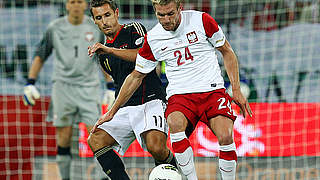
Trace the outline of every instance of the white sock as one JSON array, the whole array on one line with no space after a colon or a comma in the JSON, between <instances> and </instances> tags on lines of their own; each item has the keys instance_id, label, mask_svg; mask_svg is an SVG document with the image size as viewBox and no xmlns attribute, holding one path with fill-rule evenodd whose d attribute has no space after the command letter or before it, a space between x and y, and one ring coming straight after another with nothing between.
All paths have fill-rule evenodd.
<instances>
[{"instance_id":1,"label":"white sock","mask_svg":"<svg viewBox=\"0 0 320 180\"><path fill-rule=\"evenodd\" d=\"M232 143L232 144L220 146L219 163L219 169L221 173L222 177L223 180L235 180L236 170L236 160L237 162L236 148L234 143Z\"/></svg>"},{"instance_id":2,"label":"white sock","mask_svg":"<svg viewBox=\"0 0 320 180\"><path fill-rule=\"evenodd\" d=\"M185 132L180 132L178 133L170 134L171 141L173 149L174 153L175 151L175 155L177 162L177 164L181 170L184 175L186 175L188 180L197 180L196 170L195 169L194 162L193 151L190 145L190 143L185 134Z\"/></svg>"}]
</instances>

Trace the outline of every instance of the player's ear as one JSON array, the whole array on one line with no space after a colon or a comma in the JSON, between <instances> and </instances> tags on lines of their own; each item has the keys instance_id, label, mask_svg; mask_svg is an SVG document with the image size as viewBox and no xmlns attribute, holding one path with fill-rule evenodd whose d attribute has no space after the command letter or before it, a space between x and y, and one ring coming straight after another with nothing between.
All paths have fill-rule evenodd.
<instances>
[{"instance_id":1,"label":"player's ear","mask_svg":"<svg viewBox=\"0 0 320 180\"><path fill-rule=\"evenodd\" d=\"M119 15L119 9L118 7L115 11L115 15L116 15L118 19Z\"/></svg>"},{"instance_id":2,"label":"player's ear","mask_svg":"<svg viewBox=\"0 0 320 180\"><path fill-rule=\"evenodd\" d=\"M66 1L65 6L67 11L69 11L69 7L70 9L69 5L70 7L69 1Z\"/></svg>"},{"instance_id":3,"label":"player's ear","mask_svg":"<svg viewBox=\"0 0 320 180\"><path fill-rule=\"evenodd\" d=\"M85 10L89 7L87 2L88 1L84 0L84 8Z\"/></svg>"},{"instance_id":4,"label":"player's ear","mask_svg":"<svg viewBox=\"0 0 320 180\"><path fill-rule=\"evenodd\" d=\"M182 11L183 7L181 2L178 8L178 11Z\"/></svg>"}]
</instances>

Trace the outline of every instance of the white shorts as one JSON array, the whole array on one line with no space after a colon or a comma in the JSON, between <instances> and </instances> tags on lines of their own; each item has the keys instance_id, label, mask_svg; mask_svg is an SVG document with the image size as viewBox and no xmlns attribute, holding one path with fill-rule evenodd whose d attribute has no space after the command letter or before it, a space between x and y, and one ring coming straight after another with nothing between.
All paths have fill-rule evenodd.
<instances>
[{"instance_id":1,"label":"white shorts","mask_svg":"<svg viewBox=\"0 0 320 180\"><path fill-rule=\"evenodd\" d=\"M124 154L134 140L136 139L142 148L147 151L145 142L142 137L142 133L150 130L158 130L168 135L168 126L164 116L165 104L160 100L153 100L144 104L136 106L129 106L120 108L111 121L103 123L102 125L98 126L98 128L102 129L112 136L116 140L117 144L113 147L119 154L124 155Z\"/></svg>"}]
</instances>

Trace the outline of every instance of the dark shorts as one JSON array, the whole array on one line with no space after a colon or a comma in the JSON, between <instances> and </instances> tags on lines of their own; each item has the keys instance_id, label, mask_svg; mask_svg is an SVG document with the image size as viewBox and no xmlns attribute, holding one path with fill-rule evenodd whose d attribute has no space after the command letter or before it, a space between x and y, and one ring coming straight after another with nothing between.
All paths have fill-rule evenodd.
<instances>
[{"instance_id":1,"label":"dark shorts","mask_svg":"<svg viewBox=\"0 0 320 180\"><path fill-rule=\"evenodd\" d=\"M220 89L212 91L200 93L178 94L172 96L168 99L168 103L165 115L166 119L171 112L178 111L183 113L192 125L194 127L187 127L192 128L196 127L197 123L200 121L204 123L209 127L209 120L219 115L227 117L234 121L236 117L231 107L232 98L227 94L225 89Z\"/></svg>"}]
</instances>

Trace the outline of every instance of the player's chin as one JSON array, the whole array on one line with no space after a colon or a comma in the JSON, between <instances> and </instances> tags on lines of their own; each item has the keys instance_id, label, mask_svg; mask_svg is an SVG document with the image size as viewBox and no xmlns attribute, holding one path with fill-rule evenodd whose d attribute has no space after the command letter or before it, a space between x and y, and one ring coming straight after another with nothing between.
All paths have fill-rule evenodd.
<instances>
[{"instance_id":1,"label":"player's chin","mask_svg":"<svg viewBox=\"0 0 320 180\"><path fill-rule=\"evenodd\" d=\"M174 31L174 30L173 26L163 26L163 28L167 31Z\"/></svg>"},{"instance_id":2,"label":"player's chin","mask_svg":"<svg viewBox=\"0 0 320 180\"><path fill-rule=\"evenodd\" d=\"M113 36L113 32L110 30L105 30L103 31L106 36Z\"/></svg>"}]
</instances>

